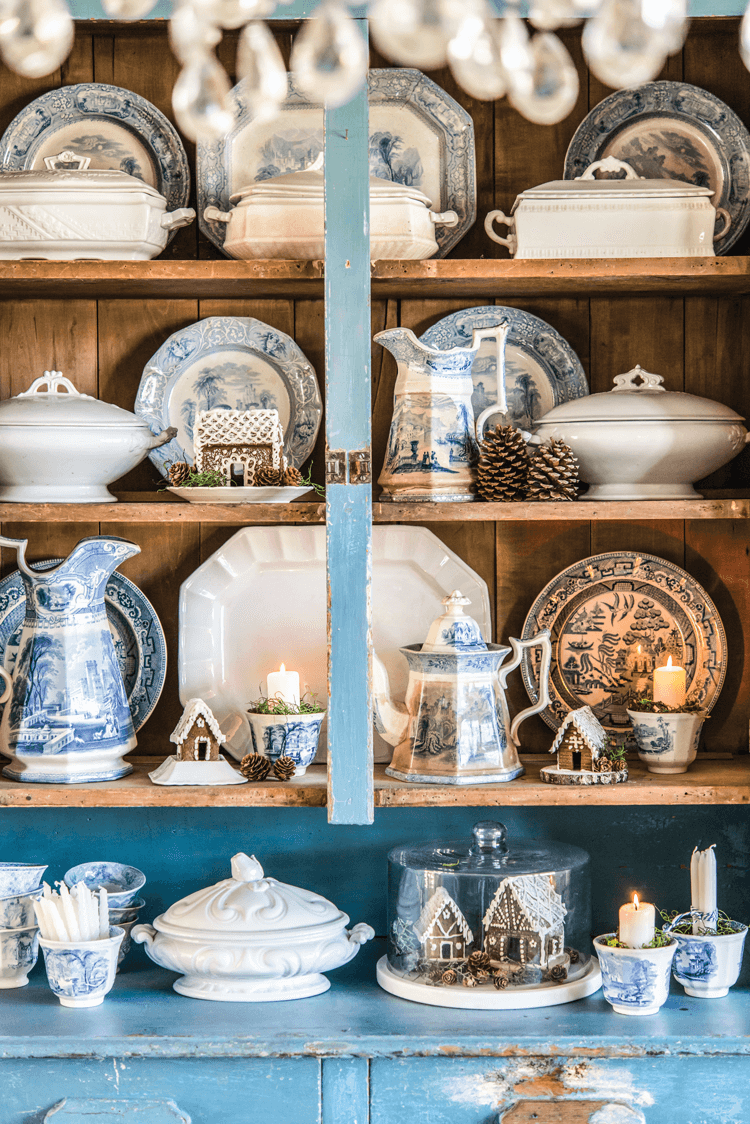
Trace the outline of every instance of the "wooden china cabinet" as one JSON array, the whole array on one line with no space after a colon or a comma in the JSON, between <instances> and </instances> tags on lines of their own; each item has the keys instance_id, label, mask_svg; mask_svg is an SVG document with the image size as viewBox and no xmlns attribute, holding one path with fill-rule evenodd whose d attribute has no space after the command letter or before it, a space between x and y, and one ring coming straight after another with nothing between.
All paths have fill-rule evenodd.
<instances>
[{"instance_id":1,"label":"wooden china cabinet","mask_svg":"<svg viewBox=\"0 0 750 1124\"><path fill-rule=\"evenodd\" d=\"M137 542L143 551L122 569L153 601L166 632L171 666L162 700L141 735L133 775L117 783L63 787L0 782L2 857L48 862L53 880L78 861L110 857L145 870L148 920L187 892L227 876L230 856L240 849L257 854L271 875L324 893L352 916L385 933L385 855L397 841L468 836L474 819L502 818L513 836L561 838L591 852L595 930L611 929L619 903L635 888L666 909L687 906L689 856L695 843L719 845L719 906L741 921L750 913L748 694L745 637L750 597L750 452L705 482L705 499L675 503L383 505L331 454L371 450L375 478L383 461L396 366L375 344L368 401L367 350L370 332L402 324L420 333L448 312L484 303L519 306L549 321L578 352L594 393L637 363L664 376L667 388L710 397L750 416L750 230L728 258L689 260L511 261L482 231L487 210L510 207L518 191L560 176L567 144L580 121L607 93L582 64L579 30L562 33L582 73L575 112L557 127L533 126L506 105L471 101L444 71L432 77L472 113L476 134L479 220L449 258L423 262L377 262L371 269L353 219L367 208L366 122L363 98L328 118L329 263L226 261L192 224L153 262L0 262L1 396L18 394L46 369L62 370L79 389L131 410L143 365L171 332L207 315L251 315L292 335L326 383L328 416L313 457L315 477L330 480L326 501L245 509L170 501L148 460L118 484L118 505L0 505L3 535L29 538L31 560L64 555L86 534L118 534ZM677 986L659 1016L629 1021L613 1014L600 995L566 1006L506 1014L450 1011L411 1004L380 993L373 976L381 939L332 977L331 992L310 1000L257 1006L190 1001L171 991L171 977L135 950L102 1008L75 1012L58 1007L39 964L28 988L0 994L0 1124L37 1124L66 1097L59 1120L176 1120L316 1124L489 1124L494 1121L554 1124L746 1124L750 1117L750 1003L745 976L723 1001L690 1000ZM471 788L405 785L372 768L367 676L367 579L371 522L424 524L488 581L497 639L519 634L529 606L545 583L568 564L595 553L622 548L656 554L683 566L709 591L726 626L730 661L723 691L706 729L704 750L688 774L657 778L634 763L629 784L595 789L559 788L538 783L552 732L536 718L524 726L525 776L512 784ZM177 691L177 598L180 584L243 524L321 524L327 519L331 584L331 777L318 765L297 781L212 789L157 788L145 774L165 754L181 709ZM97 80L135 90L168 114L176 69L162 20L131 24L80 21L72 54L60 73L32 83L3 70L0 80L0 126L41 93L62 84ZM738 55L736 18L703 18L661 76L710 89L750 124L750 79ZM233 69L233 36L225 36L221 59ZM287 56L293 26L275 24ZM515 709L525 704L518 679L509 696Z\"/></svg>"}]
</instances>

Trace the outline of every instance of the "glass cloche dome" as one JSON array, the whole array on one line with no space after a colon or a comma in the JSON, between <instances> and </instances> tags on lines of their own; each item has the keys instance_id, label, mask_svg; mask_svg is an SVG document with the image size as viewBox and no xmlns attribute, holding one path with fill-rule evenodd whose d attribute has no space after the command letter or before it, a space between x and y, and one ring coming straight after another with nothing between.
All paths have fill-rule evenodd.
<instances>
[{"instance_id":1,"label":"glass cloche dome","mask_svg":"<svg viewBox=\"0 0 750 1124\"><path fill-rule=\"evenodd\" d=\"M378 980L387 991L421 1002L452 1007L518 1008L558 1004L590 994L601 984L596 959L591 956L591 911L589 854L574 846L557 842L520 842L509 845L505 825L492 821L475 823L472 839L396 847L389 853L388 926L388 952L378 966Z\"/></svg>"}]
</instances>

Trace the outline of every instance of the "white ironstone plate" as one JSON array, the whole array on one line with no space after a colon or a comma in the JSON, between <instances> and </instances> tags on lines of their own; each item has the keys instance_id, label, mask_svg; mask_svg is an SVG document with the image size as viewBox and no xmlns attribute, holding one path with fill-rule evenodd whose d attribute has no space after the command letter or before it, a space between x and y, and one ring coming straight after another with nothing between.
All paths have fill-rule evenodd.
<instances>
[{"instance_id":1,"label":"white ironstone plate","mask_svg":"<svg viewBox=\"0 0 750 1124\"><path fill-rule=\"evenodd\" d=\"M234 486L225 488L219 487L169 487L167 490L192 503L243 504L287 503L298 499L312 491L311 487L282 487Z\"/></svg>"}]
</instances>

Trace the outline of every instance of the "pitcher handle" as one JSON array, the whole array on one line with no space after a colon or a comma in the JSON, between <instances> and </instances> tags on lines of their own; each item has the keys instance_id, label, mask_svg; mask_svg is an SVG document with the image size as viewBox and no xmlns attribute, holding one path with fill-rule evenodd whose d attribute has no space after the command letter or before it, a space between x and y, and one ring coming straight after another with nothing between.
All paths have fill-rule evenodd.
<instances>
[{"instance_id":1,"label":"pitcher handle","mask_svg":"<svg viewBox=\"0 0 750 1124\"><path fill-rule=\"evenodd\" d=\"M499 672L500 686L505 690L508 674L519 666L525 651L540 644L542 651L542 659L540 673L540 682L539 699L536 704L520 712L513 720L510 731L511 740L518 749L520 744L516 733L522 722L527 718L540 712L550 704L549 683L549 674L551 663L552 649L549 629L544 629L534 636L525 640L518 640L514 638L508 638L514 657L510 664L501 668Z\"/></svg>"},{"instance_id":2,"label":"pitcher handle","mask_svg":"<svg viewBox=\"0 0 750 1124\"><path fill-rule=\"evenodd\" d=\"M29 573L29 569L25 559L25 550L28 544L28 539L21 539L11 538L0 535L0 547L7 547L16 550L17 565L22 572Z\"/></svg>"},{"instance_id":3,"label":"pitcher handle","mask_svg":"<svg viewBox=\"0 0 750 1124\"><path fill-rule=\"evenodd\" d=\"M507 338L510 331L510 324L509 320L503 320L498 325L474 330L472 338L472 346L477 346L477 351L483 339L494 339L496 346L496 403L486 408L480 414L476 420L475 427L476 438L478 442L482 441L486 424L489 418L502 415L504 423L507 419L507 402L505 378L505 365Z\"/></svg>"},{"instance_id":4,"label":"pitcher handle","mask_svg":"<svg viewBox=\"0 0 750 1124\"><path fill-rule=\"evenodd\" d=\"M0 665L0 675L5 685L2 695L0 695L0 705L8 701L12 692L12 679L6 670Z\"/></svg>"}]
</instances>

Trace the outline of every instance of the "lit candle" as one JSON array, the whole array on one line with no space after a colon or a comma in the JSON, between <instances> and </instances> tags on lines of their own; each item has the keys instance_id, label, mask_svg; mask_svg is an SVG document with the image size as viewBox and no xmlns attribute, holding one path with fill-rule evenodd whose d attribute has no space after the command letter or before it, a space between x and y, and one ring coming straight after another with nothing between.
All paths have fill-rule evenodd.
<instances>
[{"instance_id":1,"label":"lit candle","mask_svg":"<svg viewBox=\"0 0 750 1124\"><path fill-rule=\"evenodd\" d=\"M686 674L683 668L672 665L672 658L670 654L667 665L654 670L653 679L653 701L662 703L670 707L679 708L684 706L686 695Z\"/></svg>"},{"instance_id":2,"label":"lit candle","mask_svg":"<svg viewBox=\"0 0 750 1124\"><path fill-rule=\"evenodd\" d=\"M634 893L633 902L620 906L619 915L619 939L622 944L630 948L641 948L653 942L655 935L655 905L639 901L638 895Z\"/></svg>"},{"instance_id":3,"label":"lit candle","mask_svg":"<svg viewBox=\"0 0 750 1124\"><path fill-rule=\"evenodd\" d=\"M713 845L701 853L695 848L691 858L691 908L703 914L703 923L697 918L693 920L693 934L707 927L716 929L717 919L716 861Z\"/></svg>"},{"instance_id":4,"label":"lit candle","mask_svg":"<svg viewBox=\"0 0 750 1124\"><path fill-rule=\"evenodd\" d=\"M289 704L298 706L300 702L300 684L298 672L287 671L283 662L278 672L269 673L267 677L267 695L269 699L279 698Z\"/></svg>"}]
</instances>

